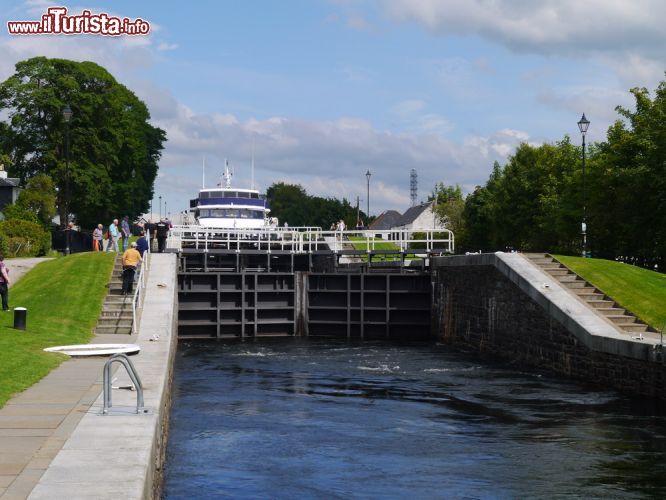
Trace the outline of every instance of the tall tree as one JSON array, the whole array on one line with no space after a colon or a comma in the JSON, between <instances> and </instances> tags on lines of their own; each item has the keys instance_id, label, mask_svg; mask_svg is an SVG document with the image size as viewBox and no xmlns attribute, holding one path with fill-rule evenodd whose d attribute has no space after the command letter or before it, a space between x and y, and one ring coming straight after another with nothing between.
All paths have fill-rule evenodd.
<instances>
[{"instance_id":1,"label":"tall tree","mask_svg":"<svg viewBox=\"0 0 666 500\"><path fill-rule=\"evenodd\" d=\"M0 127L0 147L11 156L12 164L10 172L24 181L37 174L47 174L54 180L57 190L57 202L61 220L65 220L65 205L68 200L69 211L81 225L90 225L124 214L134 217L148 209L165 137L164 131L151 125L147 106L102 67L94 63L36 57L16 64L16 73L0 84L0 109L9 110L9 122ZM64 121L62 111L67 105L72 109L72 117L69 123L69 161L67 166L65 147L67 125Z\"/></svg>"},{"instance_id":2,"label":"tall tree","mask_svg":"<svg viewBox=\"0 0 666 500\"><path fill-rule=\"evenodd\" d=\"M327 229L333 224L343 218L348 228L354 227L356 223L356 208L351 206L348 200L344 199L342 201L335 198L325 198L308 195L302 186L280 182L271 185L266 192L271 204L271 216L279 217L280 223L288 222L290 226L317 226ZM361 218L365 219L365 214L361 213Z\"/></svg>"}]
</instances>

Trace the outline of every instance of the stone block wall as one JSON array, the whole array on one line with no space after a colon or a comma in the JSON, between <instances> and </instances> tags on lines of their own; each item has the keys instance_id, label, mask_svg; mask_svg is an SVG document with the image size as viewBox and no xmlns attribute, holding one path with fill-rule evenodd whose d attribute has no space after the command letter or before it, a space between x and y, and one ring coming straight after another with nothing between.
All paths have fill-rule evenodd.
<instances>
[{"instance_id":1,"label":"stone block wall","mask_svg":"<svg viewBox=\"0 0 666 500\"><path fill-rule=\"evenodd\" d=\"M553 372L604 388L614 388L628 394L666 399L664 384L666 370L660 356L650 359L641 360L592 350L516 284L493 265L437 266L433 268L434 291L433 296L433 333L440 341L476 351L491 358L520 364Z\"/></svg>"}]
</instances>

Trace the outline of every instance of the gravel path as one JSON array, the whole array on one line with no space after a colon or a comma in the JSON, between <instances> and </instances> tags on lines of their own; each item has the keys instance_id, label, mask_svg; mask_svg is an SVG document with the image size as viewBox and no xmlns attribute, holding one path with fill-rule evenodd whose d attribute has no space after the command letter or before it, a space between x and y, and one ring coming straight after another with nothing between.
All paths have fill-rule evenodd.
<instances>
[{"instance_id":1,"label":"gravel path","mask_svg":"<svg viewBox=\"0 0 666 500\"><path fill-rule=\"evenodd\" d=\"M23 276L26 272L39 263L48 260L52 260L52 258L41 257L39 258L20 258L6 259L4 262L9 271L10 287Z\"/></svg>"}]
</instances>

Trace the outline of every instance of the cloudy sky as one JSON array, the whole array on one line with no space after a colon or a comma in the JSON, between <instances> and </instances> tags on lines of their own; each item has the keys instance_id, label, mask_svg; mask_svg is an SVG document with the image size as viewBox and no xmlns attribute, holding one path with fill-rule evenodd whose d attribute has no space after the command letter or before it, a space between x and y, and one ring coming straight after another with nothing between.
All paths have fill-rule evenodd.
<instances>
[{"instance_id":1,"label":"cloudy sky","mask_svg":"<svg viewBox=\"0 0 666 500\"><path fill-rule=\"evenodd\" d=\"M264 190L276 180L301 184L311 194L366 201L366 170L372 171L370 201L373 215L390 208L402 211L409 207L409 172L413 167L418 173L419 200L425 198L437 182L461 185L466 192L485 182L495 160L503 162L520 142L539 143L558 140L567 134L580 141L576 123L584 111L590 120L589 139L603 140L607 128L616 118L615 105L632 106L629 88L643 85L652 91L663 78L666 67L666 1L657 0L244 0L182 2L118 0L81 3L0 0L0 81L12 75L15 62L37 55L96 61L148 103L154 124L166 130L168 137L155 190L155 207L161 194L171 214L186 209L202 183L202 158L206 158L208 188L218 180L226 157L235 168L234 185L249 188L251 176L250 161L254 149L256 185ZM76 14L83 9L150 22L150 36L113 38L93 35L11 36L7 31L8 20L38 20L51 5L63 5Z\"/></svg>"}]
</instances>

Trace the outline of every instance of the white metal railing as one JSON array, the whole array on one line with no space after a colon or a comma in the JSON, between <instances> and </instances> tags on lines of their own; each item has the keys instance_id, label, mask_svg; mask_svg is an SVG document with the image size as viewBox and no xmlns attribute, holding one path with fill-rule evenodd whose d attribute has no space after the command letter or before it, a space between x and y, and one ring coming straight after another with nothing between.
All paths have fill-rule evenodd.
<instances>
[{"instance_id":1,"label":"white metal railing","mask_svg":"<svg viewBox=\"0 0 666 500\"><path fill-rule=\"evenodd\" d=\"M147 274L150 264L150 243L148 243L148 248L145 252L141 263L136 287L132 299L132 333L136 334L138 330L137 310L139 306L139 302L143 300L145 293ZM146 241L150 242L150 234L147 230L145 235Z\"/></svg>"},{"instance_id":2,"label":"white metal railing","mask_svg":"<svg viewBox=\"0 0 666 500\"><path fill-rule=\"evenodd\" d=\"M325 231L317 227L294 228L230 229L211 228L191 225L183 226L175 225L169 232L166 246L171 249L180 250L186 246L192 248L205 251L215 248L222 248L239 252L243 249L263 250L269 253L273 250L287 250L293 253L309 253L325 250L330 250L336 253L349 249L355 244L364 248L366 252L396 251L404 253L408 250L417 253L419 249L426 253L438 250L447 253L453 253L455 248L454 234L449 229L416 231L402 229L398 230L367 230Z\"/></svg>"}]
</instances>

